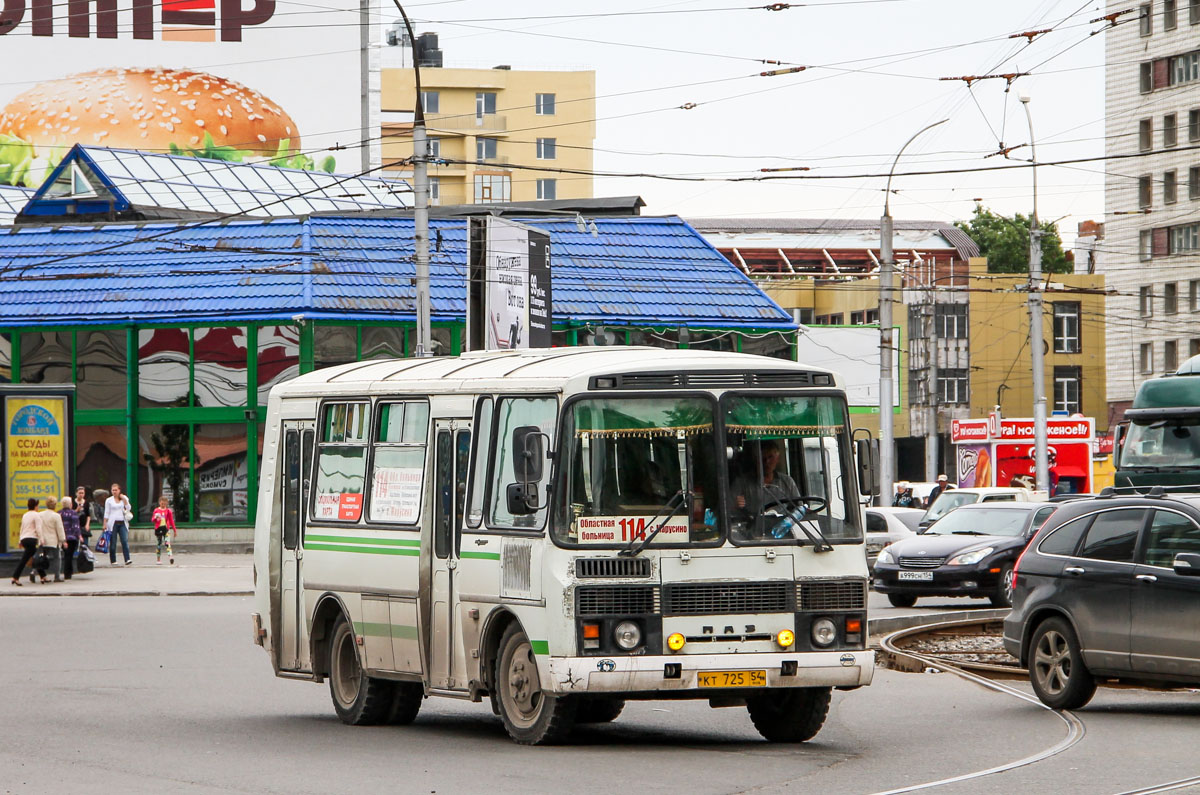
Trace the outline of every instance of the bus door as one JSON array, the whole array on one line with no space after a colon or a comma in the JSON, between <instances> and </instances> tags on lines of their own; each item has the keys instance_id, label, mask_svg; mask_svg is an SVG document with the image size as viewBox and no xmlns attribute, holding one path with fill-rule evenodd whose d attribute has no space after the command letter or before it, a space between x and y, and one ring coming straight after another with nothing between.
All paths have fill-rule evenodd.
<instances>
[{"instance_id":1,"label":"bus door","mask_svg":"<svg viewBox=\"0 0 1200 795\"><path fill-rule=\"evenodd\" d=\"M429 641L430 686L442 689L465 689L467 685L460 630L456 625L459 599L456 586L460 541L467 484L467 467L470 451L470 419L465 419L436 420L433 550L431 557L431 609Z\"/></svg>"},{"instance_id":2,"label":"bus door","mask_svg":"<svg viewBox=\"0 0 1200 795\"><path fill-rule=\"evenodd\" d=\"M303 569L302 565L304 536L310 486L314 444L314 421L283 421L282 518L281 549L281 624L277 647L280 669L288 671L310 671L311 664L304 604Z\"/></svg>"}]
</instances>

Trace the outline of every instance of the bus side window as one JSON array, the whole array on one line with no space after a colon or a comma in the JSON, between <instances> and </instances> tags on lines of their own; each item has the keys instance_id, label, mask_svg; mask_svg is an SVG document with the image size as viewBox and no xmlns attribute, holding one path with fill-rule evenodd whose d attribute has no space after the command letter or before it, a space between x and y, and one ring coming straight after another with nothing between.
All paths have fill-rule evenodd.
<instances>
[{"instance_id":1,"label":"bus side window","mask_svg":"<svg viewBox=\"0 0 1200 795\"><path fill-rule=\"evenodd\" d=\"M551 468L548 461L541 462L541 477L536 484L536 493L539 499L539 507L533 514L513 516L508 510L506 493L507 485L517 482L513 450L514 430L534 425L550 439L554 439L558 405L555 398L506 398L499 401L496 441L492 451L490 495L488 501L488 523L493 526L517 529L538 530L543 529L549 500L546 486L549 480Z\"/></svg>"},{"instance_id":2,"label":"bus side window","mask_svg":"<svg viewBox=\"0 0 1200 795\"><path fill-rule=\"evenodd\" d=\"M285 549L294 550L297 546L299 523L301 476L299 433L294 430L288 430L285 436L282 486L283 490L283 544Z\"/></svg>"},{"instance_id":3,"label":"bus side window","mask_svg":"<svg viewBox=\"0 0 1200 795\"><path fill-rule=\"evenodd\" d=\"M362 514L369 430L369 404L356 402L326 404L323 411L316 478L316 494L313 517L319 520L358 522Z\"/></svg>"},{"instance_id":4,"label":"bus side window","mask_svg":"<svg viewBox=\"0 0 1200 795\"><path fill-rule=\"evenodd\" d=\"M484 397L479 402L475 424L475 441L469 492L467 503L466 521L467 527L478 528L482 521L486 479L490 457L492 437L493 401L491 397Z\"/></svg>"}]
</instances>

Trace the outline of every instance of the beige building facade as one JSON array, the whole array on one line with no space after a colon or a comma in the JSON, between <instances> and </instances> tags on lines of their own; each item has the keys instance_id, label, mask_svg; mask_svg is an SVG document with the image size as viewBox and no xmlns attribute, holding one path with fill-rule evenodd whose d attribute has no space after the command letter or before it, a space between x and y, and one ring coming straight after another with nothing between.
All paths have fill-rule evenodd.
<instances>
[{"instance_id":1,"label":"beige building facade","mask_svg":"<svg viewBox=\"0 0 1200 795\"><path fill-rule=\"evenodd\" d=\"M426 123L433 161L429 167L432 203L441 205L584 198L593 198L593 148L595 137L595 72L591 71L514 70L506 66L487 69L447 68L424 66L420 69ZM408 165L386 166L412 156L411 128L416 96L414 69L384 67L382 71L382 156L388 176L412 175Z\"/></svg>"}]
</instances>

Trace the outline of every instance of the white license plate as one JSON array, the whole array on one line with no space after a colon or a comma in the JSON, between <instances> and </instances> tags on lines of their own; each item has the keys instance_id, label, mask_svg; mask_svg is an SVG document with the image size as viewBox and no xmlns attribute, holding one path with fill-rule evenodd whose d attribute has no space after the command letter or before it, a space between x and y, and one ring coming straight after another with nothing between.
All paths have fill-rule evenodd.
<instances>
[{"instance_id":1,"label":"white license plate","mask_svg":"<svg viewBox=\"0 0 1200 795\"><path fill-rule=\"evenodd\" d=\"M933 572L929 571L900 571L897 578L902 581L932 581L933 577Z\"/></svg>"}]
</instances>

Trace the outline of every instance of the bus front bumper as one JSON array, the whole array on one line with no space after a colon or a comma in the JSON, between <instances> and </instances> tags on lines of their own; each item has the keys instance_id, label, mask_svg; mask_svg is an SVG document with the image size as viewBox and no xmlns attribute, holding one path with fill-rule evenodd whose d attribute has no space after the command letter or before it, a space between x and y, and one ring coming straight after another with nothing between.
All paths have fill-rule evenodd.
<instances>
[{"instance_id":1,"label":"bus front bumper","mask_svg":"<svg viewBox=\"0 0 1200 795\"><path fill-rule=\"evenodd\" d=\"M549 657L550 691L557 693L639 693L688 691L689 697L704 698L709 693L727 695L734 691L764 686L768 688L804 687L855 687L871 684L874 667L874 651L856 650L788 654L759 653L707 655L693 654L618 657ZM709 674L725 672L747 674L740 677L714 677Z\"/></svg>"}]
</instances>

